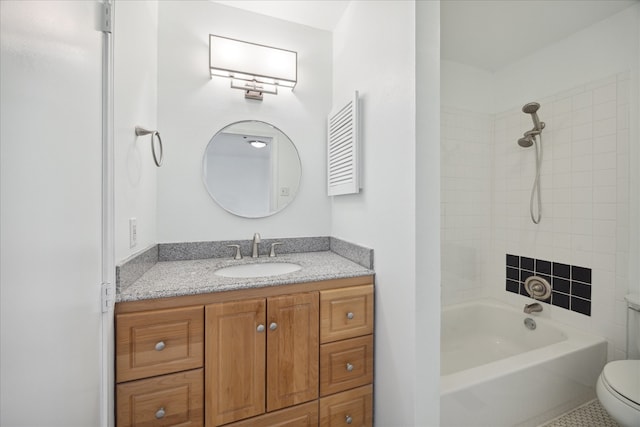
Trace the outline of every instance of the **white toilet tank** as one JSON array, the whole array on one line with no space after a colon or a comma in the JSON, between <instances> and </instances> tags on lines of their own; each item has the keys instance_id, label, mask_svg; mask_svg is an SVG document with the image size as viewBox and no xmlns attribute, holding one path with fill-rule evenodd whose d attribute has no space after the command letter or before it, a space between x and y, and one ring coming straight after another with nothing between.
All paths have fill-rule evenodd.
<instances>
[{"instance_id":1,"label":"white toilet tank","mask_svg":"<svg viewBox=\"0 0 640 427\"><path fill-rule=\"evenodd\" d=\"M628 328L627 345L627 359L640 359L640 294L630 294L624 297L628 306L627 315Z\"/></svg>"}]
</instances>

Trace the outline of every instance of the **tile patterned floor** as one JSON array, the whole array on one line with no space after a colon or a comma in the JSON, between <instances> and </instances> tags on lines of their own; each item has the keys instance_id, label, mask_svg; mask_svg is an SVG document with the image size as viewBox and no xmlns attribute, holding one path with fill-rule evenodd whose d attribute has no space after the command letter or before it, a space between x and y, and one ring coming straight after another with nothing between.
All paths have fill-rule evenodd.
<instances>
[{"instance_id":1,"label":"tile patterned floor","mask_svg":"<svg viewBox=\"0 0 640 427\"><path fill-rule=\"evenodd\" d=\"M607 413L602 407L597 399L595 399L559 417L544 424L539 427L618 427L617 423L611 419Z\"/></svg>"}]
</instances>

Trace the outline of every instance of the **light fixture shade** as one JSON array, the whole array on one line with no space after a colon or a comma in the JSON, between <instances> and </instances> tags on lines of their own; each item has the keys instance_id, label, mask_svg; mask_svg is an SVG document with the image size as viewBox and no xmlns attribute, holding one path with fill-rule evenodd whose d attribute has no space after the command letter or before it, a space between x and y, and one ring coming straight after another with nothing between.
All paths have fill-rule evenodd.
<instances>
[{"instance_id":1,"label":"light fixture shade","mask_svg":"<svg viewBox=\"0 0 640 427\"><path fill-rule=\"evenodd\" d=\"M220 76L239 80L252 81L268 85L294 88L297 81L297 52L242 41L210 34L210 64L211 76Z\"/></svg>"}]
</instances>

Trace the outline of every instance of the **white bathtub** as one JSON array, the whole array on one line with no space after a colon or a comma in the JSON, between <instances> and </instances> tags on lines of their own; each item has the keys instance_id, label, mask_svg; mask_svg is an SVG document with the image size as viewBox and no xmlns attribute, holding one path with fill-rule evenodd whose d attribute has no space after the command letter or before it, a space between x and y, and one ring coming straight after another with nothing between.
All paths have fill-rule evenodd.
<instances>
[{"instance_id":1,"label":"white bathtub","mask_svg":"<svg viewBox=\"0 0 640 427\"><path fill-rule=\"evenodd\" d=\"M606 360L606 341L602 338L528 314L493 300L481 300L443 308L441 348L441 426L470 427L535 426L595 397L594 387ZM537 322L536 330L526 329L524 321L529 316Z\"/></svg>"}]
</instances>

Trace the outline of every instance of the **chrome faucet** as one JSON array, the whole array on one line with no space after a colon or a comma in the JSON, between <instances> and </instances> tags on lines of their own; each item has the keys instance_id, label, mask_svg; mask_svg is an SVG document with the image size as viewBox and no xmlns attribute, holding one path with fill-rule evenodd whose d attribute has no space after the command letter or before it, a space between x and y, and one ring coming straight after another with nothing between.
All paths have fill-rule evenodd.
<instances>
[{"instance_id":1,"label":"chrome faucet","mask_svg":"<svg viewBox=\"0 0 640 427\"><path fill-rule=\"evenodd\" d=\"M528 314L536 312L540 312L544 309L540 303L534 302L536 303L529 304L525 304L524 309L524 313Z\"/></svg>"},{"instance_id":2,"label":"chrome faucet","mask_svg":"<svg viewBox=\"0 0 640 427\"><path fill-rule=\"evenodd\" d=\"M253 237L253 243L252 254L252 258L258 258L259 256L258 245L261 241L259 233L255 233Z\"/></svg>"}]
</instances>

